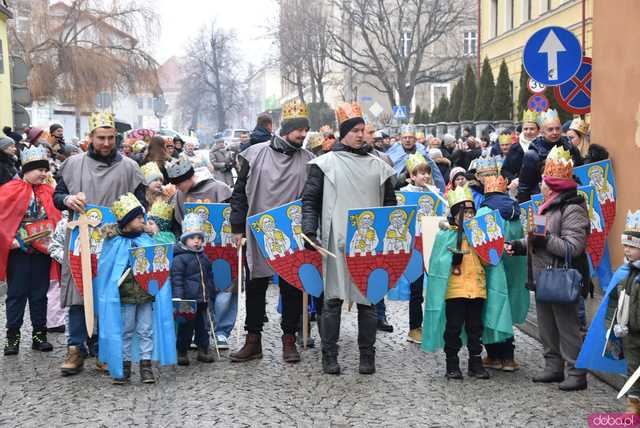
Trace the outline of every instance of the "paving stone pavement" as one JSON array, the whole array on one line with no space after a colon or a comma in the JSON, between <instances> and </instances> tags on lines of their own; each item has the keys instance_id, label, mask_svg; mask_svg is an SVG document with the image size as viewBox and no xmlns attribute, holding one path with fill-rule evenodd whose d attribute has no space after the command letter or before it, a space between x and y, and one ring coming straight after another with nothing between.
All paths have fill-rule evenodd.
<instances>
[{"instance_id":1,"label":"paving stone pavement","mask_svg":"<svg viewBox=\"0 0 640 428\"><path fill-rule=\"evenodd\" d=\"M56 350L47 354L31 352L29 340L24 340L18 357L0 357L0 426L33 427L123 427L132 426L155 427L204 427L216 425L226 427L275 426L298 427L477 427L506 426L510 427L587 426L588 415L595 412L623 411L626 403L615 400L615 390L590 375L588 391L563 393L554 385L533 384L531 378L542 366L541 346L533 339L518 331L516 356L522 367L517 373L492 372L491 380L446 381L444 377L444 354L428 354L406 341L408 310L406 302L387 302L387 312L396 332L377 334L377 373L371 376L357 375L358 354L355 310L343 314L340 356L343 374L337 377L321 375L320 352L318 348L304 351L301 364L285 365L281 359L280 330L275 305L278 291L272 286L269 291L268 315L270 321L265 328L264 359L244 364L230 363L224 353L221 361L207 365L195 361L195 353L190 367L162 367L159 371L159 383L150 386L140 384L138 370L135 366L131 386L112 386L108 376L96 373L92 360L87 360L83 373L69 378L61 378L59 368L65 351L63 334L50 335ZM4 325L4 304L0 304L0 324ZM23 337L29 338L30 325L23 326ZM312 333L317 339L315 324Z\"/></svg>"}]
</instances>

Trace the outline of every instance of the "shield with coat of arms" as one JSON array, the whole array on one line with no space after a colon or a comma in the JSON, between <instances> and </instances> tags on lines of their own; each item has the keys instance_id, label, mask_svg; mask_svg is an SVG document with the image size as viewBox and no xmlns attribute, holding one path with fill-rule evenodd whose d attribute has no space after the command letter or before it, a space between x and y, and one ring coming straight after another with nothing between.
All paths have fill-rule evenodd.
<instances>
[{"instance_id":1,"label":"shield with coat of arms","mask_svg":"<svg viewBox=\"0 0 640 428\"><path fill-rule=\"evenodd\" d=\"M477 255L486 263L493 265L497 265L501 259L504 247L504 221L497 210L494 210L489 213L464 221L464 230L469 243L474 249Z\"/></svg>"},{"instance_id":2,"label":"shield with coat of arms","mask_svg":"<svg viewBox=\"0 0 640 428\"><path fill-rule=\"evenodd\" d=\"M27 238L30 237L41 236L40 238L34 239L29 244L31 247L43 254L49 255L48 247L51 240L51 236L55 230L56 224L53 220L46 219L24 225L27 233Z\"/></svg>"},{"instance_id":3,"label":"shield with coat of arms","mask_svg":"<svg viewBox=\"0 0 640 428\"><path fill-rule=\"evenodd\" d=\"M590 257L594 268L599 266L603 255L606 242L606 235L604 226L606 223L600 204L593 186L580 186L576 191L585 198L590 222L590 234L587 241L587 251Z\"/></svg>"},{"instance_id":4,"label":"shield with coat of arms","mask_svg":"<svg viewBox=\"0 0 640 428\"><path fill-rule=\"evenodd\" d=\"M204 252L212 265L213 278L214 286L219 290L225 290L231 287L238 274L238 253L233 244L233 234L231 229L230 216L231 211L230 204L189 202L184 204L185 213L197 213L201 218L203 223L204 233Z\"/></svg>"},{"instance_id":5,"label":"shield with coat of arms","mask_svg":"<svg viewBox=\"0 0 640 428\"><path fill-rule=\"evenodd\" d=\"M143 247L139 247L130 249L130 263L132 275L135 279L145 291L153 296L167 283L170 275L170 268L173 257L173 244L158 245Z\"/></svg>"},{"instance_id":6,"label":"shield with coat of arms","mask_svg":"<svg viewBox=\"0 0 640 428\"><path fill-rule=\"evenodd\" d=\"M346 236L345 253L346 263L353 281L363 295L374 304L380 301L389 289L393 288L405 270L410 260L413 248L417 206L395 206L389 207L349 210Z\"/></svg>"},{"instance_id":7,"label":"shield with coat of arms","mask_svg":"<svg viewBox=\"0 0 640 428\"><path fill-rule=\"evenodd\" d=\"M578 177L582 185L588 185L592 186L597 196L604 219L604 232L606 237L611 229L615 220L617 188L613 171L611 160L604 160L602 161L588 164L574 168L573 174Z\"/></svg>"},{"instance_id":8,"label":"shield with coat of arms","mask_svg":"<svg viewBox=\"0 0 640 428\"><path fill-rule=\"evenodd\" d=\"M292 202L252 216L247 219L262 254L271 268L288 283L317 298L322 294L324 287L322 276L322 257L319 252L305 248L302 232L302 203L300 199Z\"/></svg>"}]
</instances>

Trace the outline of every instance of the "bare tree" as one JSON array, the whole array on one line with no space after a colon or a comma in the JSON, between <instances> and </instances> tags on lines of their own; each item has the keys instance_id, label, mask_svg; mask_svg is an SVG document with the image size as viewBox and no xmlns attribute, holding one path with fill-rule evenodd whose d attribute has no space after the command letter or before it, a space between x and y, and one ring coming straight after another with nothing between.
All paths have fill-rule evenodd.
<instances>
[{"instance_id":1,"label":"bare tree","mask_svg":"<svg viewBox=\"0 0 640 428\"><path fill-rule=\"evenodd\" d=\"M49 6L47 2L33 2L28 17L29 26L20 28L12 27L9 34L18 54L23 56L30 68L29 85L32 96L35 100L48 100L54 98L74 104L76 108L76 130L79 135L79 113L81 109L94 106L97 94L101 91L114 91L135 93L145 89L158 93L157 63L146 51L145 44L154 41L157 18L150 3L143 1L126 1L103 3L99 1L74 0L69 3L59 2Z\"/></svg>"},{"instance_id":2,"label":"bare tree","mask_svg":"<svg viewBox=\"0 0 640 428\"><path fill-rule=\"evenodd\" d=\"M411 105L416 85L429 82L446 82L460 74L461 53L457 43L451 43L449 36L471 17L467 15L463 0L334 0L334 6L340 11L334 24L329 26L331 38L334 48L329 51L331 59L346 67L347 72L363 75L366 84L386 95L392 105Z\"/></svg>"},{"instance_id":3,"label":"bare tree","mask_svg":"<svg viewBox=\"0 0 640 428\"><path fill-rule=\"evenodd\" d=\"M199 115L204 112L213 112L212 119L220 130L226 128L229 114L240 109L239 96L242 83L238 76L240 70L235 47L236 38L234 33L218 28L214 22L200 31L187 50L186 67L190 71L183 82L183 89L180 98L182 100L183 112L190 110L192 124L197 122Z\"/></svg>"}]
</instances>

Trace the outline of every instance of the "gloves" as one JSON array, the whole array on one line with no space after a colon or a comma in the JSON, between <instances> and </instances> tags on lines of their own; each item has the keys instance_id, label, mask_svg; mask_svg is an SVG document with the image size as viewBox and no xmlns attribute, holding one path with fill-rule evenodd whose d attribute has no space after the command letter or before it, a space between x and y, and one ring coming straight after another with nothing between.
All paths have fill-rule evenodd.
<instances>
[{"instance_id":1,"label":"gloves","mask_svg":"<svg viewBox=\"0 0 640 428\"><path fill-rule=\"evenodd\" d=\"M309 240L313 241L314 244L320 247L321 245L316 236L314 235L316 234L306 234L306 235L309 239ZM312 246L309 242L305 240L304 244L306 249L314 251L317 251L317 249Z\"/></svg>"},{"instance_id":2,"label":"gloves","mask_svg":"<svg viewBox=\"0 0 640 428\"><path fill-rule=\"evenodd\" d=\"M623 326L619 324L615 324L613 328L613 332L616 337L620 338L624 337L628 335L629 331L627 326Z\"/></svg>"},{"instance_id":3,"label":"gloves","mask_svg":"<svg viewBox=\"0 0 640 428\"><path fill-rule=\"evenodd\" d=\"M452 256L452 266L457 266L461 265L463 258L464 254L460 252L454 252Z\"/></svg>"},{"instance_id":4,"label":"gloves","mask_svg":"<svg viewBox=\"0 0 640 428\"><path fill-rule=\"evenodd\" d=\"M513 251L513 255L516 256L522 256L526 255L526 248L523 243L519 240L514 240L516 241L510 241L509 243L511 246Z\"/></svg>"},{"instance_id":5,"label":"gloves","mask_svg":"<svg viewBox=\"0 0 640 428\"><path fill-rule=\"evenodd\" d=\"M533 248L540 249L542 249L546 247L547 241L547 235L542 236L533 234L530 238Z\"/></svg>"}]
</instances>

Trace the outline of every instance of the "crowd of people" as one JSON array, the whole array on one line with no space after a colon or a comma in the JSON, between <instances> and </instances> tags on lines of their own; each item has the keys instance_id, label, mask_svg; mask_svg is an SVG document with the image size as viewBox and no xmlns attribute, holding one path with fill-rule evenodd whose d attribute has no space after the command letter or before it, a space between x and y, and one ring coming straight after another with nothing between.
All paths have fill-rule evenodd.
<instances>
[{"instance_id":1,"label":"crowd of people","mask_svg":"<svg viewBox=\"0 0 640 428\"><path fill-rule=\"evenodd\" d=\"M197 362L213 363L211 336L217 349L226 350L238 316L237 286L223 292L214 288L212 266L202 249L209 232L201 216L185 211L185 203L230 203L229 230L234 246L244 249L244 271L246 298L245 343L228 356L233 363L261 358L267 288L275 282L280 292L283 361L298 363L303 300L302 291L276 274L258 247L246 218L302 198L302 227L308 250L325 249L334 254L345 255L345 226L349 209L397 205L396 192L432 192L447 202L446 220L439 224L425 273L409 284L408 340L428 352L444 349L447 379L463 379L458 355L465 339L469 353L468 376L483 379L490 377L489 370L518 371L513 326L526 320L532 286L542 270L568 255L587 283L590 276L585 252L591 227L588 212L572 168L608 158L606 148L589 142L587 124L579 117L563 126L554 110L539 114L527 110L519 125L476 138L465 128L459 137L424 135L408 124L401 127L398 135L390 135L366 122L357 103L342 104L336 111L338 135L328 126L310 133L307 107L296 99L284 106L277 131L270 116L260 114L255 128L236 149L214 142L206 159L191 141L148 134L129 135L118 145L114 117L108 113L92 114L87 142L65 143L63 127L54 123L47 131L33 126L21 135L5 127L0 150L0 276L7 281L5 357L19 353L25 308L28 301L32 327L32 349L44 352L53 350L46 334L66 332L68 349L60 371L65 377L79 373L88 357L96 357L96 369L109 372L115 385L130 382L133 361L139 361L141 382L156 382L152 359L163 364L190 365L189 348L197 348ZM344 301L357 304L360 374L374 374L376 331L394 331L386 319L384 299L375 305L355 286L343 256L323 258L324 294L313 301L319 328L323 373L340 374L338 347ZM533 378L534 382L559 383L560 390L569 391L587 388L587 371L575 366L582 340L580 313L581 300L565 304L537 302L538 331L544 348L545 370ZM71 229L89 205L103 207L114 215L116 223L97 228L101 241L101 250L93 251L94 315L88 311L81 282L72 273ZM174 245L169 285L154 293L139 284L124 253L134 248L156 245ZM633 338L640 243L639 216L631 216L622 238L630 274L623 280L616 321ZM505 224L505 253L496 265L487 265L478 256L463 231L463 223L497 209ZM543 195L539 213L546 218L546 232L537 235L522 227L519 205L539 193ZM174 326L171 298L197 301L194 318ZM632 394L633 412L640 410L639 398ZM49 227L49 236L34 225Z\"/></svg>"}]
</instances>

